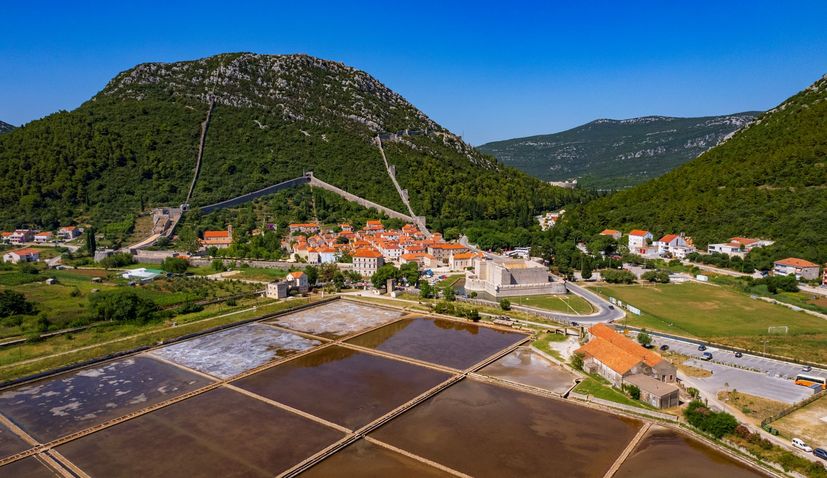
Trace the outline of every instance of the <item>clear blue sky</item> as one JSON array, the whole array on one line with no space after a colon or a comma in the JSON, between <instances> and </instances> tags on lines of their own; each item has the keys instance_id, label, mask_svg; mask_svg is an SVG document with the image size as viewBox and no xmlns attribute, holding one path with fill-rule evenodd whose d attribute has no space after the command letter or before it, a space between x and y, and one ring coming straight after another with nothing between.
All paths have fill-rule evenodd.
<instances>
[{"instance_id":1,"label":"clear blue sky","mask_svg":"<svg viewBox=\"0 0 827 478\"><path fill-rule=\"evenodd\" d=\"M512 2L401 2L325 2L213 2L84 2L10 1L0 8L0 119L18 125L62 109L74 109L98 91L117 73L141 62L187 60L222 52L245 51L276 54L301 52L341 61L369 72L435 119L473 144L497 139L560 131L600 117L623 118L654 114L682 116L708 115L770 108L827 73L827 1L814 1L600 1L502 6Z\"/></svg>"}]
</instances>

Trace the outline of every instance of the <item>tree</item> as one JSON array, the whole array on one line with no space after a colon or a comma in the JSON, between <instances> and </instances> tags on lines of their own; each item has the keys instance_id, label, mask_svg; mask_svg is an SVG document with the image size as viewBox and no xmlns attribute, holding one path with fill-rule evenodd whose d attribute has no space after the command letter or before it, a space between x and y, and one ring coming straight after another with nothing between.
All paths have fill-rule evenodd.
<instances>
[{"instance_id":1,"label":"tree","mask_svg":"<svg viewBox=\"0 0 827 478\"><path fill-rule=\"evenodd\" d=\"M218 272L222 272L226 270L226 268L222 259L214 259L211 264L211 268L215 271Z\"/></svg>"},{"instance_id":2,"label":"tree","mask_svg":"<svg viewBox=\"0 0 827 478\"><path fill-rule=\"evenodd\" d=\"M420 276L418 264L414 262L410 262L400 266L400 277L404 279L410 285L415 286Z\"/></svg>"},{"instance_id":3,"label":"tree","mask_svg":"<svg viewBox=\"0 0 827 478\"><path fill-rule=\"evenodd\" d=\"M143 323L149 322L155 318L155 313L158 309L157 305L151 300L140 296L132 290L114 290L94 294L89 297L89 308L91 316L94 320L119 321L125 321Z\"/></svg>"},{"instance_id":4,"label":"tree","mask_svg":"<svg viewBox=\"0 0 827 478\"><path fill-rule=\"evenodd\" d=\"M625 385L624 386L624 387L631 398L635 400L639 400L641 395L641 392L638 386L629 384Z\"/></svg>"},{"instance_id":5,"label":"tree","mask_svg":"<svg viewBox=\"0 0 827 478\"><path fill-rule=\"evenodd\" d=\"M308 283L311 287L315 285L318 281L319 275L319 269L315 266L309 265L304 268L304 271L307 275Z\"/></svg>"},{"instance_id":6,"label":"tree","mask_svg":"<svg viewBox=\"0 0 827 478\"><path fill-rule=\"evenodd\" d=\"M45 313L39 314L35 325L38 332L43 333L47 332L51 324L50 321Z\"/></svg>"},{"instance_id":7,"label":"tree","mask_svg":"<svg viewBox=\"0 0 827 478\"><path fill-rule=\"evenodd\" d=\"M571 363L572 367L578 370L583 370L584 362L584 358L583 354L579 353L575 353L571 356L570 361L570 365Z\"/></svg>"},{"instance_id":8,"label":"tree","mask_svg":"<svg viewBox=\"0 0 827 478\"><path fill-rule=\"evenodd\" d=\"M655 283L670 283L669 271L660 270L652 271L646 271L641 275L641 279L644 280Z\"/></svg>"},{"instance_id":9,"label":"tree","mask_svg":"<svg viewBox=\"0 0 827 478\"><path fill-rule=\"evenodd\" d=\"M176 273L180 274L186 272L189 266L189 262L185 259L176 257L169 257L164 259L161 265L162 270L172 273Z\"/></svg>"},{"instance_id":10,"label":"tree","mask_svg":"<svg viewBox=\"0 0 827 478\"><path fill-rule=\"evenodd\" d=\"M333 276L332 280L334 287L337 292L343 289L345 284L345 277L343 273L337 268Z\"/></svg>"},{"instance_id":11,"label":"tree","mask_svg":"<svg viewBox=\"0 0 827 478\"><path fill-rule=\"evenodd\" d=\"M602 276L605 281L609 283L623 283L630 284L634 282L636 278L634 274L627 270L614 270L609 269L602 271Z\"/></svg>"},{"instance_id":12,"label":"tree","mask_svg":"<svg viewBox=\"0 0 827 478\"><path fill-rule=\"evenodd\" d=\"M581 270L581 276L583 280L587 280L592 278L592 266L591 259L584 259L584 261Z\"/></svg>"},{"instance_id":13,"label":"tree","mask_svg":"<svg viewBox=\"0 0 827 478\"><path fill-rule=\"evenodd\" d=\"M419 285L420 298L424 299L428 299L433 297L434 293L433 288L427 281L421 281Z\"/></svg>"},{"instance_id":14,"label":"tree","mask_svg":"<svg viewBox=\"0 0 827 478\"><path fill-rule=\"evenodd\" d=\"M443 297L445 301L451 302L455 300L455 295L456 297L455 291L451 285L446 285L443 289Z\"/></svg>"},{"instance_id":15,"label":"tree","mask_svg":"<svg viewBox=\"0 0 827 478\"><path fill-rule=\"evenodd\" d=\"M25 296L21 293L8 289L0 292L0 317L7 317L13 315L30 315L34 313L35 309L34 304L26 300Z\"/></svg>"},{"instance_id":16,"label":"tree","mask_svg":"<svg viewBox=\"0 0 827 478\"><path fill-rule=\"evenodd\" d=\"M501 309L505 311L507 311L511 309L511 304L509 300L504 298L500 300L499 304Z\"/></svg>"},{"instance_id":17,"label":"tree","mask_svg":"<svg viewBox=\"0 0 827 478\"><path fill-rule=\"evenodd\" d=\"M479 310L475 309L471 309L467 314L467 318L473 321L474 322L478 322L481 318L479 311Z\"/></svg>"},{"instance_id":18,"label":"tree","mask_svg":"<svg viewBox=\"0 0 827 478\"><path fill-rule=\"evenodd\" d=\"M376 271L371 278L371 282L374 288L379 289L385 288L388 279L397 279L399 276L399 271L396 267L391 264L386 264L381 267Z\"/></svg>"},{"instance_id":19,"label":"tree","mask_svg":"<svg viewBox=\"0 0 827 478\"><path fill-rule=\"evenodd\" d=\"M85 231L86 235L86 247L87 251L90 256L94 256L96 251L96 238L95 236L96 232L94 227L90 227Z\"/></svg>"},{"instance_id":20,"label":"tree","mask_svg":"<svg viewBox=\"0 0 827 478\"><path fill-rule=\"evenodd\" d=\"M101 259L100 264L105 268L117 268L126 266L132 264L134 261L132 255L128 253L116 253Z\"/></svg>"},{"instance_id":21,"label":"tree","mask_svg":"<svg viewBox=\"0 0 827 478\"><path fill-rule=\"evenodd\" d=\"M643 330L637 334L637 340L641 345L646 346L650 345L652 342L652 337L644 330Z\"/></svg>"},{"instance_id":22,"label":"tree","mask_svg":"<svg viewBox=\"0 0 827 478\"><path fill-rule=\"evenodd\" d=\"M706 407L701 401L696 399L691 401L685 410L684 415L689 423L699 429L719 439L725 435L734 432L738 425L738 422L735 417L725 412L715 412Z\"/></svg>"}]
</instances>

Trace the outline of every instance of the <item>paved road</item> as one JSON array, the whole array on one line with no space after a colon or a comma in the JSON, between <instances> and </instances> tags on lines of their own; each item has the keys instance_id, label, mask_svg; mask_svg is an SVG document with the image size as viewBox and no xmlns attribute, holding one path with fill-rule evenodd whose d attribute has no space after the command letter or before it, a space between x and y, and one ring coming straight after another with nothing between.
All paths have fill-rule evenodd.
<instances>
[{"instance_id":1,"label":"paved road","mask_svg":"<svg viewBox=\"0 0 827 478\"><path fill-rule=\"evenodd\" d=\"M583 298L592 304L598 311L592 315L586 316L567 316L581 323L592 324L600 322L607 322L622 319L626 314L621 310L613 306L609 302L598 295L584 288L567 281L566 287L570 292Z\"/></svg>"}]
</instances>

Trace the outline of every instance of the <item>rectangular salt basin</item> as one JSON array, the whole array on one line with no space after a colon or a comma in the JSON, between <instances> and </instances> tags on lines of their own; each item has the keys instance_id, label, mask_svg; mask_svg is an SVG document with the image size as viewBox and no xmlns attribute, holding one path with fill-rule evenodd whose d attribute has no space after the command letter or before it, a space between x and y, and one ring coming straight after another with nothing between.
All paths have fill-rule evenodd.
<instances>
[{"instance_id":1,"label":"rectangular salt basin","mask_svg":"<svg viewBox=\"0 0 827 478\"><path fill-rule=\"evenodd\" d=\"M574 384L575 376L561 366L546 359L528 347L520 347L512 352L480 370L479 373L492 377L535 387L561 394L569 390Z\"/></svg>"},{"instance_id":2,"label":"rectangular salt basin","mask_svg":"<svg viewBox=\"0 0 827 478\"><path fill-rule=\"evenodd\" d=\"M672 478L716 477L739 478L765 478L769 476L680 433L662 427L654 426L627 458L614 476L618 478L659 478L665 476Z\"/></svg>"},{"instance_id":3,"label":"rectangular salt basin","mask_svg":"<svg viewBox=\"0 0 827 478\"><path fill-rule=\"evenodd\" d=\"M0 459L7 457L28 449L32 446L19 437L8 428L1 423L0 424Z\"/></svg>"},{"instance_id":4,"label":"rectangular salt basin","mask_svg":"<svg viewBox=\"0 0 827 478\"><path fill-rule=\"evenodd\" d=\"M437 318L419 318L402 320L346 341L350 343L423 361L463 370L506 348L526 339L526 334L505 331L481 326L476 324Z\"/></svg>"},{"instance_id":5,"label":"rectangular salt basin","mask_svg":"<svg viewBox=\"0 0 827 478\"><path fill-rule=\"evenodd\" d=\"M235 376L276 359L295 354L321 344L318 340L309 339L262 324L248 324L242 326L206 335L155 350L151 354L198 371L223 379Z\"/></svg>"},{"instance_id":6,"label":"rectangular salt basin","mask_svg":"<svg viewBox=\"0 0 827 478\"><path fill-rule=\"evenodd\" d=\"M413 408L372 433L371 437L471 476L500 478L505 476L536 477L558 476L565 477L599 477L604 475L642 425L639 421L572 404L466 378Z\"/></svg>"},{"instance_id":7,"label":"rectangular salt basin","mask_svg":"<svg viewBox=\"0 0 827 478\"><path fill-rule=\"evenodd\" d=\"M62 374L0 392L0 409L4 415L36 439L44 443L65 435L84 429L207 385L210 380L172 365L166 364L146 356L134 356Z\"/></svg>"},{"instance_id":8,"label":"rectangular salt basin","mask_svg":"<svg viewBox=\"0 0 827 478\"><path fill-rule=\"evenodd\" d=\"M233 382L236 386L319 417L352 430L358 429L448 379L450 375L439 371L337 346L330 346Z\"/></svg>"},{"instance_id":9,"label":"rectangular salt basin","mask_svg":"<svg viewBox=\"0 0 827 478\"><path fill-rule=\"evenodd\" d=\"M326 338L334 339L354 334L400 318L404 314L400 311L360 304L345 300L337 300L330 303L310 308L291 314L279 317L268 322L290 329Z\"/></svg>"},{"instance_id":10,"label":"rectangular salt basin","mask_svg":"<svg viewBox=\"0 0 827 478\"><path fill-rule=\"evenodd\" d=\"M370 477L383 478L387 477L400 478L438 478L455 476L431 466L362 439L329 457L300 475L304 478L345 477Z\"/></svg>"},{"instance_id":11,"label":"rectangular salt basin","mask_svg":"<svg viewBox=\"0 0 827 478\"><path fill-rule=\"evenodd\" d=\"M34 456L30 456L21 460L16 461L1 467L0 468L0 478L58 478L61 476L46 465L40 462L38 458Z\"/></svg>"},{"instance_id":12,"label":"rectangular salt basin","mask_svg":"<svg viewBox=\"0 0 827 478\"><path fill-rule=\"evenodd\" d=\"M90 475L96 477L124 476L145 477L187 477L204 476L227 477L272 477L295 465L342 438L342 433L313 421L237 392L224 388L219 388L73 441L59 447L58 451Z\"/></svg>"}]
</instances>

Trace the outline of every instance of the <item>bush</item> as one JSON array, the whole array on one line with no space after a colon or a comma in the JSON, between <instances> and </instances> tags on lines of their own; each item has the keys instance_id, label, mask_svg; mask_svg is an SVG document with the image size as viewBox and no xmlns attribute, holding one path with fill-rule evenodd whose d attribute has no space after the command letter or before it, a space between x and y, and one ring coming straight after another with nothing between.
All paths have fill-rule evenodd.
<instances>
[{"instance_id":1,"label":"bush","mask_svg":"<svg viewBox=\"0 0 827 478\"><path fill-rule=\"evenodd\" d=\"M116 253L101 260L100 263L104 268L118 268L126 266L134 263L132 255L127 253Z\"/></svg>"},{"instance_id":2,"label":"bush","mask_svg":"<svg viewBox=\"0 0 827 478\"><path fill-rule=\"evenodd\" d=\"M684 414L690 424L703 431L719 439L727 434L733 433L739 424L735 417L725 412L715 412L706 407L700 400L693 400L687 407Z\"/></svg>"},{"instance_id":3,"label":"bush","mask_svg":"<svg viewBox=\"0 0 827 478\"><path fill-rule=\"evenodd\" d=\"M141 297L131 290L117 291L100 292L89 297L89 308L91 317L95 320L118 321L126 321L144 323L154 320L158 307L152 300Z\"/></svg>"},{"instance_id":4,"label":"bush","mask_svg":"<svg viewBox=\"0 0 827 478\"><path fill-rule=\"evenodd\" d=\"M641 395L641 392L639 388L635 385L624 385L624 387L626 391L631 398L635 400L639 400Z\"/></svg>"},{"instance_id":5,"label":"bush","mask_svg":"<svg viewBox=\"0 0 827 478\"><path fill-rule=\"evenodd\" d=\"M231 307L235 307L237 304L237 303L236 299L232 298L230 299L229 299L225 302L227 306Z\"/></svg>"},{"instance_id":6,"label":"bush","mask_svg":"<svg viewBox=\"0 0 827 478\"><path fill-rule=\"evenodd\" d=\"M21 293L9 289L0 292L0 317L7 317L13 315L30 315L34 313L35 309L34 304L26 300L25 296Z\"/></svg>"},{"instance_id":7,"label":"bush","mask_svg":"<svg viewBox=\"0 0 827 478\"><path fill-rule=\"evenodd\" d=\"M609 269L601 271L601 274L604 280L609 283L618 283L629 284L634 283L636 279L635 275L631 272L626 270L616 270Z\"/></svg>"},{"instance_id":8,"label":"bush","mask_svg":"<svg viewBox=\"0 0 827 478\"><path fill-rule=\"evenodd\" d=\"M640 344L644 346L648 345L652 343L652 337L644 330L642 330L637 336L637 340Z\"/></svg>"},{"instance_id":9,"label":"bush","mask_svg":"<svg viewBox=\"0 0 827 478\"><path fill-rule=\"evenodd\" d=\"M662 270L658 270L656 271L648 271L642 274L641 279L644 280L655 283L670 283L669 272Z\"/></svg>"},{"instance_id":10,"label":"bush","mask_svg":"<svg viewBox=\"0 0 827 478\"><path fill-rule=\"evenodd\" d=\"M511 309L511 304L509 300L507 299L501 299L499 303L501 309L505 311L507 311Z\"/></svg>"},{"instance_id":11,"label":"bush","mask_svg":"<svg viewBox=\"0 0 827 478\"><path fill-rule=\"evenodd\" d=\"M169 257L164 259L161 265L162 270L172 273L176 273L180 274L186 272L189 266L188 260L182 258L174 257Z\"/></svg>"},{"instance_id":12,"label":"bush","mask_svg":"<svg viewBox=\"0 0 827 478\"><path fill-rule=\"evenodd\" d=\"M574 353L570 359L571 366L578 370L583 370L584 360L584 356L580 353Z\"/></svg>"}]
</instances>

